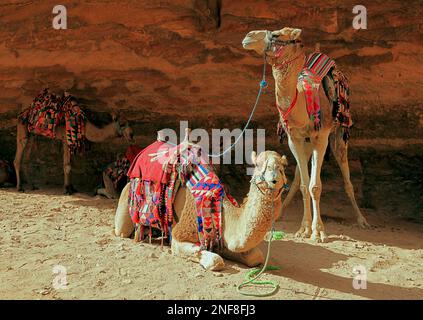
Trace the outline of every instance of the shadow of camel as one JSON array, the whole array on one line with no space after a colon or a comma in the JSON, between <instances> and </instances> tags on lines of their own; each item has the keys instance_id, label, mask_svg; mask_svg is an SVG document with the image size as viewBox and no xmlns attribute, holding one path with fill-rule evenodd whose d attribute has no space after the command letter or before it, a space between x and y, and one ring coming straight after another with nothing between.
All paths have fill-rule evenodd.
<instances>
[{"instance_id":1,"label":"shadow of camel","mask_svg":"<svg viewBox=\"0 0 423 320\"><path fill-rule=\"evenodd\" d=\"M370 215L366 215L367 220L371 225L371 229L363 229L358 226L352 217L334 217L322 216L327 234L330 236L334 236L342 234L350 237L352 241L362 241L371 242L377 245L386 245L406 249L423 249L423 231L422 224L408 221L400 218L387 216L380 214L374 213ZM283 214L282 219L277 221L276 228L293 234L297 231L301 224L302 214L302 204L297 202ZM337 240L329 239L329 242Z\"/></svg>"},{"instance_id":2,"label":"shadow of camel","mask_svg":"<svg viewBox=\"0 0 423 320\"><path fill-rule=\"evenodd\" d=\"M358 296L371 299L423 299L423 290L418 288L404 288L386 284L367 282L367 289L357 290L353 288L352 283L353 278L346 278L322 271L320 269L328 269L332 267L334 263L347 260L348 256L343 254L335 253L321 246L315 246L304 243L297 243L292 241L272 242L272 257L269 264L281 266L281 270L272 271L272 274L291 279L300 282L316 286L322 288L331 289Z\"/></svg>"}]
</instances>

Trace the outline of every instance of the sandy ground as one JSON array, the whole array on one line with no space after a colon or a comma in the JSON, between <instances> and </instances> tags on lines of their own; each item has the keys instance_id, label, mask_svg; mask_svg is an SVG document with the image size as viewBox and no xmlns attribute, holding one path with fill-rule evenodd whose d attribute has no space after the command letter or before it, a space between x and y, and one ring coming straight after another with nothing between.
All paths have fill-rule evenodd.
<instances>
[{"instance_id":1,"label":"sandy ground","mask_svg":"<svg viewBox=\"0 0 423 320\"><path fill-rule=\"evenodd\" d=\"M81 193L71 196L63 196L58 188L18 193L11 189L0 189L0 299L245 299L236 291L236 287L243 279L249 268L228 261L226 270L218 273L205 271L197 264L172 255L169 247L162 248L153 244L135 244L132 240L113 237L112 232L116 201L98 197L94 198ZM423 226L373 213L369 217L369 222L374 226L372 230L361 230L348 219L326 218L325 223L330 242L318 245L308 240L294 239L293 234L300 224L301 201L297 200L291 206L282 222L277 222L277 229L289 233L284 240L272 243L270 264L279 266L280 270L267 273L264 277L280 283L280 290L268 299L423 299ZM367 289L353 289L353 268L359 265L365 266L368 278ZM66 267L68 285L66 289L53 289L53 282L57 274L52 273L55 265ZM350 212L349 204L340 201L335 210Z\"/></svg>"}]
</instances>

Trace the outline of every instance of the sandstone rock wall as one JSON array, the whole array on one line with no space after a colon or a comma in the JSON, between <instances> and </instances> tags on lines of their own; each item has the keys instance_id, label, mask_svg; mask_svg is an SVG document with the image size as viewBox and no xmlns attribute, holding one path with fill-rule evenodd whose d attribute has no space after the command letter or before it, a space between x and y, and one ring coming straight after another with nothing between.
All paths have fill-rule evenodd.
<instances>
[{"instance_id":1,"label":"sandstone rock wall","mask_svg":"<svg viewBox=\"0 0 423 320\"><path fill-rule=\"evenodd\" d=\"M57 91L66 89L78 97L100 126L110 120L106 114L112 107L121 110L132 122L139 143L143 145L155 137L155 131L164 127L177 127L180 120L189 120L192 127L216 128L241 126L245 121L256 95L260 77L262 58L242 49L241 42L246 32L256 29L279 29L285 26L302 27L305 44L311 51L318 42L322 51L334 57L339 65L349 75L353 92L353 115L355 124L351 146L357 148L383 141L388 145L395 140L400 146L413 140L418 146L423 130L423 88L422 71L423 57L422 20L423 12L420 0L402 1L367 0L360 2L368 9L368 30L355 31L352 27L354 1L329 0L323 1L287 0L239 1L217 0L88 0L62 1L68 12L68 30L56 30L52 28L52 10L58 1L4 1L0 5L0 157L11 159L15 149L14 126L17 113L29 104L38 91L46 86ZM90 187L100 181L99 175L100 167L114 158L114 153L123 149L120 139L115 139L105 145L95 145L74 167L82 185L84 174L93 176ZM38 151L44 155L35 159L33 164L39 166L38 172L47 181L58 183L61 179L60 147L57 143L41 140ZM269 143L282 150L274 141L276 118L273 83L270 78L271 84L258 109L253 126L268 129Z\"/></svg>"}]
</instances>

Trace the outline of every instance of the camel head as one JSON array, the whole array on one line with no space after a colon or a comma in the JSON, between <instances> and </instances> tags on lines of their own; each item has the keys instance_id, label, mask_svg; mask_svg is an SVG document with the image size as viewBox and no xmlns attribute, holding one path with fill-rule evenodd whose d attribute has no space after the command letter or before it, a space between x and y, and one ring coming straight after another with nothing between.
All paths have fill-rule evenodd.
<instances>
[{"instance_id":1,"label":"camel head","mask_svg":"<svg viewBox=\"0 0 423 320\"><path fill-rule=\"evenodd\" d=\"M255 167L253 175L251 181L256 183L257 187L263 192L267 192L273 190L273 194L280 195L281 191L285 187L287 183L287 179L285 173L285 169L287 165L287 160L285 156L280 156L277 152L271 151L266 151L261 153L257 156L256 152L252 151L252 161Z\"/></svg>"},{"instance_id":2,"label":"camel head","mask_svg":"<svg viewBox=\"0 0 423 320\"><path fill-rule=\"evenodd\" d=\"M115 111L111 112L112 120L115 123L117 135L122 138L122 136L126 139L128 143L134 143L134 140L132 128L129 125L129 124L128 120Z\"/></svg>"},{"instance_id":3,"label":"camel head","mask_svg":"<svg viewBox=\"0 0 423 320\"><path fill-rule=\"evenodd\" d=\"M242 42L244 49L249 50L253 50L261 55L265 54L268 56L274 56L279 52L282 47L287 54L291 50L295 50L297 46L302 44L300 38L302 31L301 29L286 27L282 29L274 31L262 30L258 30L249 32L245 37Z\"/></svg>"}]
</instances>

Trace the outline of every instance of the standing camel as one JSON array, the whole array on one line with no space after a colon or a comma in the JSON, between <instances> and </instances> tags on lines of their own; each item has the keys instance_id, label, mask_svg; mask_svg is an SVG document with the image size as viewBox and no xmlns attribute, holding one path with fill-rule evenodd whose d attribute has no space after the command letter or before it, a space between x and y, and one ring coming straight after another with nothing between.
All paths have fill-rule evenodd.
<instances>
[{"instance_id":1,"label":"standing camel","mask_svg":"<svg viewBox=\"0 0 423 320\"><path fill-rule=\"evenodd\" d=\"M288 139L288 144L297 162L296 178L293 183L293 188L288 196L288 202L299 187L302 193L304 206L304 213L301 226L295 236L300 237L310 238L318 242L324 242L327 238L321 217L320 208L320 199L322 188L321 175L321 169L327 147L330 140L332 150L343 175L346 192L352 203L358 223L361 227L367 227L368 223L356 203L353 186L351 182L347 154L348 145L343 139L343 134L340 127L331 116L332 112L332 101L326 98L325 91L320 85L318 95L321 102L320 111L321 115L320 130L315 130L315 123L311 120L307 111L305 95L297 92L298 78L303 68L306 57L300 38L302 30L293 28L285 28L273 32L265 30L252 31L247 34L242 43L245 49L254 51L261 55L265 55L267 61L272 67L272 73L275 80L276 103L281 113L289 124L289 128L286 132ZM308 163L311 157L311 178L308 169ZM313 210L313 218L310 211Z\"/></svg>"},{"instance_id":2,"label":"standing camel","mask_svg":"<svg viewBox=\"0 0 423 320\"><path fill-rule=\"evenodd\" d=\"M87 120L85 124L85 139L92 142L103 142L115 137L122 136L130 143L133 139L133 132L127 120L122 117L119 117L116 112L112 112L112 122L100 129ZM26 124L23 124L18 120L17 129L17 148L14 163L17 181L17 191L24 191L22 185L20 174L21 163L24 152L27 148L28 142L32 145L34 137L34 134L30 133ZM61 124L56 127L54 139L61 140L63 148L63 160L64 182L64 193L70 195L76 191L72 185L71 180L71 153L66 140L66 130L64 124Z\"/></svg>"}]
</instances>

